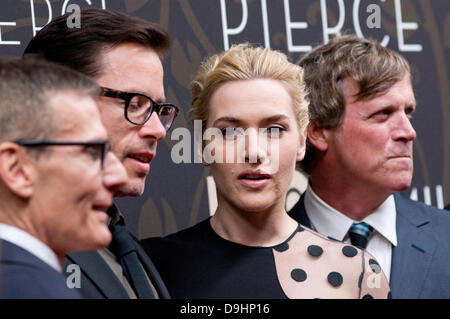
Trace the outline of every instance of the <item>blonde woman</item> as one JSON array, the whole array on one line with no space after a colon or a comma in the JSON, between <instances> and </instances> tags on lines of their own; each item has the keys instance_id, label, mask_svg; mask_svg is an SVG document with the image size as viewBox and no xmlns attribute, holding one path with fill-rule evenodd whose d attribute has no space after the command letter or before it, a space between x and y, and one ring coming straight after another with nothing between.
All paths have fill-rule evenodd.
<instances>
[{"instance_id":1,"label":"blonde woman","mask_svg":"<svg viewBox=\"0 0 450 319\"><path fill-rule=\"evenodd\" d=\"M325 237L300 225L287 215L284 207L285 199L297 162L303 159L305 151L305 129L308 123L308 105L300 67L289 62L284 54L273 50L241 44L208 59L201 67L192 85L192 101L191 119L201 120L205 136L214 136L202 144L203 163L210 166L216 184L218 207L212 217L192 227L164 238L152 238L143 241L144 246L159 270L173 298L387 298L389 293L388 282L374 258L362 250Z\"/></svg>"}]
</instances>

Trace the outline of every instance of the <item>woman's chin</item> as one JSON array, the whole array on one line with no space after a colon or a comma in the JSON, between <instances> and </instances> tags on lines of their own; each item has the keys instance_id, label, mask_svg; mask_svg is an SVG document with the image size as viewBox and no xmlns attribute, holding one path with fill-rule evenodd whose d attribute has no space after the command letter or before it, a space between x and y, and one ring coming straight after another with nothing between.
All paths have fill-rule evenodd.
<instances>
[{"instance_id":1,"label":"woman's chin","mask_svg":"<svg viewBox=\"0 0 450 319\"><path fill-rule=\"evenodd\" d=\"M239 206L239 209L246 212L251 213L259 213L271 209L276 204L272 201L268 201L267 199L251 200L247 200L249 199L242 201Z\"/></svg>"}]
</instances>

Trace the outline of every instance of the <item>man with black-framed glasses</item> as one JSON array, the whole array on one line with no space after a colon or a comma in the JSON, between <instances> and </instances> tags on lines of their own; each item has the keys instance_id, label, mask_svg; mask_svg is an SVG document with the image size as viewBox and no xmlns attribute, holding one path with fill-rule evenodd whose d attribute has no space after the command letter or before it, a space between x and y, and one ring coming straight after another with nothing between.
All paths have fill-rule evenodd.
<instances>
[{"instance_id":1,"label":"man with black-framed glasses","mask_svg":"<svg viewBox=\"0 0 450 319\"><path fill-rule=\"evenodd\" d=\"M24 59L0 59L0 298L81 298L79 291L71 288L63 273L64 260L67 252L97 249L105 247L111 242L111 234L106 225L108 216L106 212L112 202L113 192L126 182L126 171L112 152L108 152L107 133L102 124L96 104L100 89L93 81L78 73L53 63Z\"/></svg>"},{"instance_id":2,"label":"man with black-framed glasses","mask_svg":"<svg viewBox=\"0 0 450 319\"><path fill-rule=\"evenodd\" d=\"M161 103L159 104L155 102L149 97L143 94L130 92L125 92L102 87L100 95L102 96L120 99L124 101L124 116L129 122L135 125L142 125L146 123L154 111L158 116L160 121L166 131L170 128L179 111L178 107L170 103Z\"/></svg>"},{"instance_id":3,"label":"man with black-framed glasses","mask_svg":"<svg viewBox=\"0 0 450 319\"><path fill-rule=\"evenodd\" d=\"M24 54L35 55L64 65L82 72L95 80L102 90L98 103L98 108L104 125L107 131L112 150L126 169L128 176L127 182L113 193L115 197L142 195L152 160L156 154L157 145L165 136L178 113L178 108L172 104L167 103L164 90L162 58L170 45L169 34L157 25L122 13L96 9L83 9L81 13L81 27L76 29L69 29L66 22L69 14L56 18L39 31L26 48ZM79 264L82 271L81 290L86 298L169 298L169 294L153 264L137 241L124 227L124 219L114 204L108 211L110 217L109 226L113 234L113 243L106 249L85 253L68 255L69 262Z\"/></svg>"}]
</instances>

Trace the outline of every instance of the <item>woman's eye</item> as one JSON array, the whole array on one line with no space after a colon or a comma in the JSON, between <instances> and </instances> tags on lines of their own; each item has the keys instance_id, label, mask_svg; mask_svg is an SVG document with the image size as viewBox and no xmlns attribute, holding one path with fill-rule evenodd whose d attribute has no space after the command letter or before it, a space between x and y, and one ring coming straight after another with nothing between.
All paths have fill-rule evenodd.
<instances>
[{"instance_id":1,"label":"woman's eye","mask_svg":"<svg viewBox=\"0 0 450 319\"><path fill-rule=\"evenodd\" d=\"M270 126L265 129L265 133L270 136L273 137L279 136L285 129L283 127L277 126Z\"/></svg>"},{"instance_id":2,"label":"woman's eye","mask_svg":"<svg viewBox=\"0 0 450 319\"><path fill-rule=\"evenodd\" d=\"M225 138L234 138L240 136L244 134L244 130L242 128L228 127L220 130L222 134Z\"/></svg>"}]
</instances>

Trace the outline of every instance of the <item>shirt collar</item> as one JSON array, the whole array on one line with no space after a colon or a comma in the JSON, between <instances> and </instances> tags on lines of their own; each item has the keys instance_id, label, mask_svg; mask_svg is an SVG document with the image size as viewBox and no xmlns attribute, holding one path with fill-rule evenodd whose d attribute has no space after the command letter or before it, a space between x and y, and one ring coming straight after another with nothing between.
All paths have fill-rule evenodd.
<instances>
[{"instance_id":1,"label":"shirt collar","mask_svg":"<svg viewBox=\"0 0 450 319\"><path fill-rule=\"evenodd\" d=\"M369 224L382 236L390 242L393 246L397 246L396 221L396 206L395 202L394 195L390 195L384 202L369 215L362 221L364 221Z\"/></svg>"},{"instance_id":2,"label":"shirt collar","mask_svg":"<svg viewBox=\"0 0 450 319\"><path fill-rule=\"evenodd\" d=\"M125 225L123 216L118 208L114 202L112 206L108 208L107 213L109 217L108 220L108 225L115 225L117 224L124 225L124 223Z\"/></svg>"},{"instance_id":3,"label":"shirt collar","mask_svg":"<svg viewBox=\"0 0 450 319\"><path fill-rule=\"evenodd\" d=\"M350 227L354 221L332 207L324 201L314 192L309 183L305 193L304 205L309 219L314 227L318 232L342 241L345 237ZM363 221L371 225L378 233L389 241L392 245L397 246L396 221L396 208L394 196L391 195L377 208L370 214Z\"/></svg>"},{"instance_id":4,"label":"shirt collar","mask_svg":"<svg viewBox=\"0 0 450 319\"><path fill-rule=\"evenodd\" d=\"M30 253L34 255L54 269L62 274L62 268L56 255L53 250L41 241L24 231L16 227L6 224L0 223L0 238L7 241L12 243L24 249Z\"/></svg>"}]
</instances>

